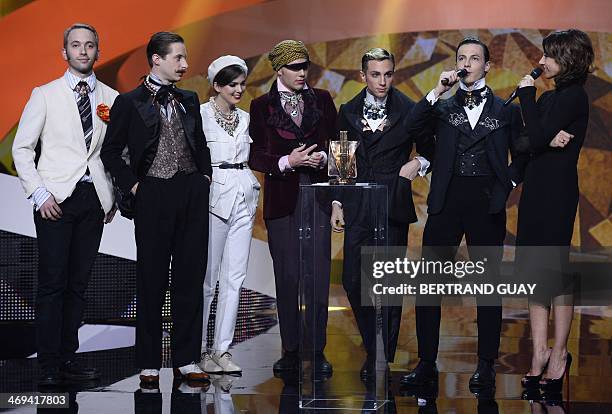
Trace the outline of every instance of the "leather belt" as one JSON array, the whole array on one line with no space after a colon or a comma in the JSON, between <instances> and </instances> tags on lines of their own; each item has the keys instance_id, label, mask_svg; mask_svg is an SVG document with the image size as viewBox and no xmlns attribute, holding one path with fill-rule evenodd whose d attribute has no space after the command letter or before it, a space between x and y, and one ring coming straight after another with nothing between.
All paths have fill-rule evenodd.
<instances>
[{"instance_id":1,"label":"leather belt","mask_svg":"<svg viewBox=\"0 0 612 414\"><path fill-rule=\"evenodd\" d=\"M247 163L223 163L212 167L216 167L222 169L244 169L249 167L245 164Z\"/></svg>"}]
</instances>

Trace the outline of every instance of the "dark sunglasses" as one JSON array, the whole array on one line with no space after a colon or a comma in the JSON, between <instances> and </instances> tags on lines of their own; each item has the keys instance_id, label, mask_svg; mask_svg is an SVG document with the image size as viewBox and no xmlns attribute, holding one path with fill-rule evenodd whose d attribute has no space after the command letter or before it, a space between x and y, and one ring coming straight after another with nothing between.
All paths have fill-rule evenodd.
<instances>
[{"instance_id":1,"label":"dark sunglasses","mask_svg":"<svg viewBox=\"0 0 612 414\"><path fill-rule=\"evenodd\" d=\"M291 71L296 72L297 72L301 70L308 70L310 63L309 61L306 61L302 63L288 64L283 66Z\"/></svg>"}]
</instances>

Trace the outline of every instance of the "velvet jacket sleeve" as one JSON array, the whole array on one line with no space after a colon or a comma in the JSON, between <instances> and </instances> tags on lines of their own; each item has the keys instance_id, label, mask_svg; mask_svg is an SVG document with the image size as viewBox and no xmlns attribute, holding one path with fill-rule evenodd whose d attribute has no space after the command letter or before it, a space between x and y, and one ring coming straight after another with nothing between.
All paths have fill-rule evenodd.
<instances>
[{"instance_id":1,"label":"velvet jacket sleeve","mask_svg":"<svg viewBox=\"0 0 612 414\"><path fill-rule=\"evenodd\" d=\"M122 157L122 153L128 142L128 135L133 108L133 104L127 99L120 94L116 99L110 111L110 119L100 154L102 162L116 183L123 193L129 194L134 185L138 182L138 179L131 169L126 163Z\"/></svg>"},{"instance_id":2,"label":"velvet jacket sleeve","mask_svg":"<svg viewBox=\"0 0 612 414\"><path fill-rule=\"evenodd\" d=\"M279 168L278 164L281 157L288 154L274 154L270 153L266 131L267 127L265 117L266 106L265 101L256 99L251 102L250 109L250 114L249 135L253 141L250 148L249 165L251 169L272 175L281 176L283 175Z\"/></svg>"},{"instance_id":3,"label":"velvet jacket sleeve","mask_svg":"<svg viewBox=\"0 0 612 414\"><path fill-rule=\"evenodd\" d=\"M522 125L521 113L517 105L511 105L511 132L510 143L511 163L509 167L509 174L512 181L517 185L523 181L524 173L527 164L530 158L528 142L525 142L525 132Z\"/></svg>"},{"instance_id":4,"label":"velvet jacket sleeve","mask_svg":"<svg viewBox=\"0 0 612 414\"><path fill-rule=\"evenodd\" d=\"M329 139L334 140L339 140L340 135L340 131L349 131L350 127L347 121L345 114L346 110L346 106L343 104L341 104L336 119L334 131L334 135ZM333 201L337 201L343 204L344 202L344 194L341 187L333 189L332 196ZM329 157L327 162L333 162ZM332 156L328 154L330 158Z\"/></svg>"},{"instance_id":5,"label":"velvet jacket sleeve","mask_svg":"<svg viewBox=\"0 0 612 414\"><path fill-rule=\"evenodd\" d=\"M199 110L199 99L196 93L193 98L195 102L193 108L195 108L192 115L195 119L195 135L196 141L202 143L203 147L199 153L200 165L202 169L201 172L205 175L212 179L213 170L211 162L210 149L208 148L206 138L203 131L202 120Z\"/></svg>"},{"instance_id":6,"label":"velvet jacket sleeve","mask_svg":"<svg viewBox=\"0 0 612 414\"><path fill-rule=\"evenodd\" d=\"M431 172L435 155L435 103L433 106L424 96L420 101L415 104L405 120L405 130L414 137L417 153L427 159L430 163L427 172Z\"/></svg>"},{"instance_id":7,"label":"velvet jacket sleeve","mask_svg":"<svg viewBox=\"0 0 612 414\"><path fill-rule=\"evenodd\" d=\"M332 98L330 94L326 90L325 95L324 103L325 131L326 131L325 135L326 139L324 145L326 147L318 150L323 151L329 156L329 141L335 139L338 134L336 128L338 117L338 112Z\"/></svg>"},{"instance_id":8,"label":"velvet jacket sleeve","mask_svg":"<svg viewBox=\"0 0 612 414\"><path fill-rule=\"evenodd\" d=\"M582 89L576 88L569 89L559 94L554 106L555 116L550 118L549 122L545 124L541 123L541 118L536 101L536 88L532 86L518 89L518 96L520 100L521 110L529 141L531 151L536 152L541 152L547 149L552 139L562 130L572 133L572 124L581 117L585 115L585 109L588 113L588 98Z\"/></svg>"}]
</instances>

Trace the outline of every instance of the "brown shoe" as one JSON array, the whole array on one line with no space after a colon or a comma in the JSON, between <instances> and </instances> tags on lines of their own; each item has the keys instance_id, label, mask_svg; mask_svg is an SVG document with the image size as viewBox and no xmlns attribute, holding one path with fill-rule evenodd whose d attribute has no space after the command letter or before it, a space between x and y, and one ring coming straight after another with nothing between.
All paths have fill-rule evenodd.
<instances>
[{"instance_id":1,"label":"brown shoe","mask_svg":"<svg viewBox=\"0 0 612 414\"><path fill-rule=\"evenodd\" d=\"M159 383L159 371L155 369L143 369L140 374L139 376L141 384L148 385L158 385Z\"/></svg>"},{"instance_id":2,"label":"brown shoe","mask_svg":"<svg viewBox=\"0 0 612 414\"><path fill-rule=\"evenodd\" d=\"M173 369L174 378L175 380L179 379L182 380L191 381L210 382L210 378L208 374L201 370L199 366L193 363L182 367Z\"/></svg>"},{"instance_id":3,"label":"brown shoe","mask_svg":"<svg viewBox=\"0 0 612 414\"><path fill-rule=\"evenodd\" d=\"M174 378L172 386L173 390L177 390L184 393L203 392L207 392L210 387L211 383L208 381L198 381L184 380L181 378Z\"/></svg>"}]
</instances>

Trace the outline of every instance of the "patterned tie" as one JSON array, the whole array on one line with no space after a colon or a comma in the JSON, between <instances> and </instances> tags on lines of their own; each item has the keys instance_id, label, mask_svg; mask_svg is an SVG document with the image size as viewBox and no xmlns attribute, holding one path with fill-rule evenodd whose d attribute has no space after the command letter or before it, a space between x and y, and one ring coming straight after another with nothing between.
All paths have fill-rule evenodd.
<instances>
[{"instance_id":1,"label":"patterned tie","mask_svg":"<svg viewBox=\"0 0 612 414\"><path fill-rule=\"evenodd\" d=\"M89 151L93 130L91 104L89 97L90 89L88 84L84 81L80 81L76 86L74 90L79 94L78 107L80 117L84 134L87 151Z\"/></svg>"}]
</instances>

